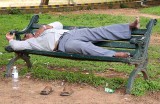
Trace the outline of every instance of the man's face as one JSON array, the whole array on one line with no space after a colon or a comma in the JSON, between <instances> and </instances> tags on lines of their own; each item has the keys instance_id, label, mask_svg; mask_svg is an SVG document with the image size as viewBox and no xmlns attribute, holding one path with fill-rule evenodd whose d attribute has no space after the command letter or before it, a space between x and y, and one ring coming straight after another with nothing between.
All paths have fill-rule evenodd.
<instances>
[{"instance_id":1,"label":"man's face","mask_svg":"<svg viewBox=\"0 0 160 104\"><path fill-rule=\"evenodd\" d=\"M34 37L33 34L29 33L27 33L26 35L25 33L24 40L29 39Z\"/></svg>"}]
</instances>

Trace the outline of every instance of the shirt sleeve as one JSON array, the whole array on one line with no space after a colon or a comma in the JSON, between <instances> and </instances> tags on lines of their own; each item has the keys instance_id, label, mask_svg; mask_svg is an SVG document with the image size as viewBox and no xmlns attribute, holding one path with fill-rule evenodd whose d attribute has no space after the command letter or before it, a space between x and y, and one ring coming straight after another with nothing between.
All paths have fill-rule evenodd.
<instances>
[{"instance_id":1,"label":"shirt sleeve","mask_svg":"<svg viewBox=\"0 0 160 104\"><path fill-rule=\"evenodd\" d=\"M26 41L21 41L15 40L11 40L10 39L9 44L12 48L14 50L18 50L16 51L28 49L32 49L32 48L28 42Z\"/></svg>"}]
</instances>

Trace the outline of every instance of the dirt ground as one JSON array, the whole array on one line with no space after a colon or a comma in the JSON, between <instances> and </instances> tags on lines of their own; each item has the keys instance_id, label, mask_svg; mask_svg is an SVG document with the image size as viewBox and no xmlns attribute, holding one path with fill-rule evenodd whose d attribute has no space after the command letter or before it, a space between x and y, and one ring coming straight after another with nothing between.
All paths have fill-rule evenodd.
<instances>
[{"instance_id":1,"label":"dirt ground","mask_svg":"<svg viewBox=\"0 0 160 104\"><path fill-rule=\"evenodd\" d=\"M21 87L17 90L13 90L12 88L12 84L11 79L9 79L1 80L0 89L0 95L1 101L0 99L0 104L138 104L159 104L160 98L160 93L148 94L144 96L140 97L136 97L132 95L125 95L123 91L115 91L117 92L111 94L109 93L104 92L104 89L102 88L95 88L85 84L82 85L78 84L72 84L68 85L73 89L74 93L73 92L71 96L60 96L60 94L64 87L60 81L54 82L49 82L39 81L31 79L24 78L24 79L21 78L19 82L19 87ZM54 91L48 95L40 95L40 91L47 85L50 85L53 89Z\"/></svg>"},{"instance_id":2,"label":"dirt ground","mask_svg":"<svg viewBox=\"0 0 160 104\"><path fill-rule=\"evenodd\" d=\"M159 104L160 100L160 92L158 92L150 93L140 97L136 97L132 95L127 95L124 93L124 89L117 90L113 93L112 94L104 92L104 88L95 88L86 84L70 84L69 86L73 89L74 93L70 96L60 96L61 91L63 90L64 86L61 81L46 82L30 78L21 78L19 82L19 87L21 87L17 90L13 90L12 87L12 83L10 78L6 79L0 79L0 104ZM112 15L122 14L126 15L135 16L139 15L140 16L144 16L152 18L160 18L159 16L141 14L135 9L116 9L110 10L98 10L71 12L74 13L93 13L100 14L98 13L109 14L114 14ZM40 92L46 85L50 85L53 89L54 90L51 94L47 95L40 95ZM154 37L152 34L151 43L152 44L157 43L155 44L160 44L160 36L159 36L155 34Z\"/></svg>"}]
</instances>

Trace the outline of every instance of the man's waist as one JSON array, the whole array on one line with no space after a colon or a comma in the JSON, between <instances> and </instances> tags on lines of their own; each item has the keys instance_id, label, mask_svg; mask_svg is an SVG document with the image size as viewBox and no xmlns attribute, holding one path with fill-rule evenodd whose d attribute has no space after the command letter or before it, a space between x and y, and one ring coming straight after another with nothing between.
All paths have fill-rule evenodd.
<instances>
[{"instance_id":1,"label":"man's waist","mask_svg":"<svg viewBox=\"0 0 160 104\"><path fill-rule=\"evenodd\" d=\"M63 37L66 37L64 36L68 33L66 32L64 32L63 35L62 34L56 42L55 40L55 47L53 51L59 50L58 49L59 44Z\"/></svg>"}]
</instances>

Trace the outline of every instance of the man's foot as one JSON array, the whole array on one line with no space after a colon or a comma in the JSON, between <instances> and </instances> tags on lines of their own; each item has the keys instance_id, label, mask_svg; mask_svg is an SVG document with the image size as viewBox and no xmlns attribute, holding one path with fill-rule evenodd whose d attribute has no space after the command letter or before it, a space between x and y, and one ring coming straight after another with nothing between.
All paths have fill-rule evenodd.
<instances>
[{"instance_id":1,"label":"man's foot","mask_svg":"<svg viewBox=\"0 0 160 104\"><path fill-rule=\"evenodd\" d=\"M116 52L114 56L115 57L121 58L125 58L130 57L130 53L126 52Z\"/></svg>"},{"instance_id":2,"label":"man's foot","mask_svg":"<svg viewBox=\"0 0 160 104\"><path fill-rule=\"evenodd\" d=\"M130 26L130 29L139 29L140 28L139 17L136 17L136 20L128 26Z\"/></svg>"}]
</instances>

